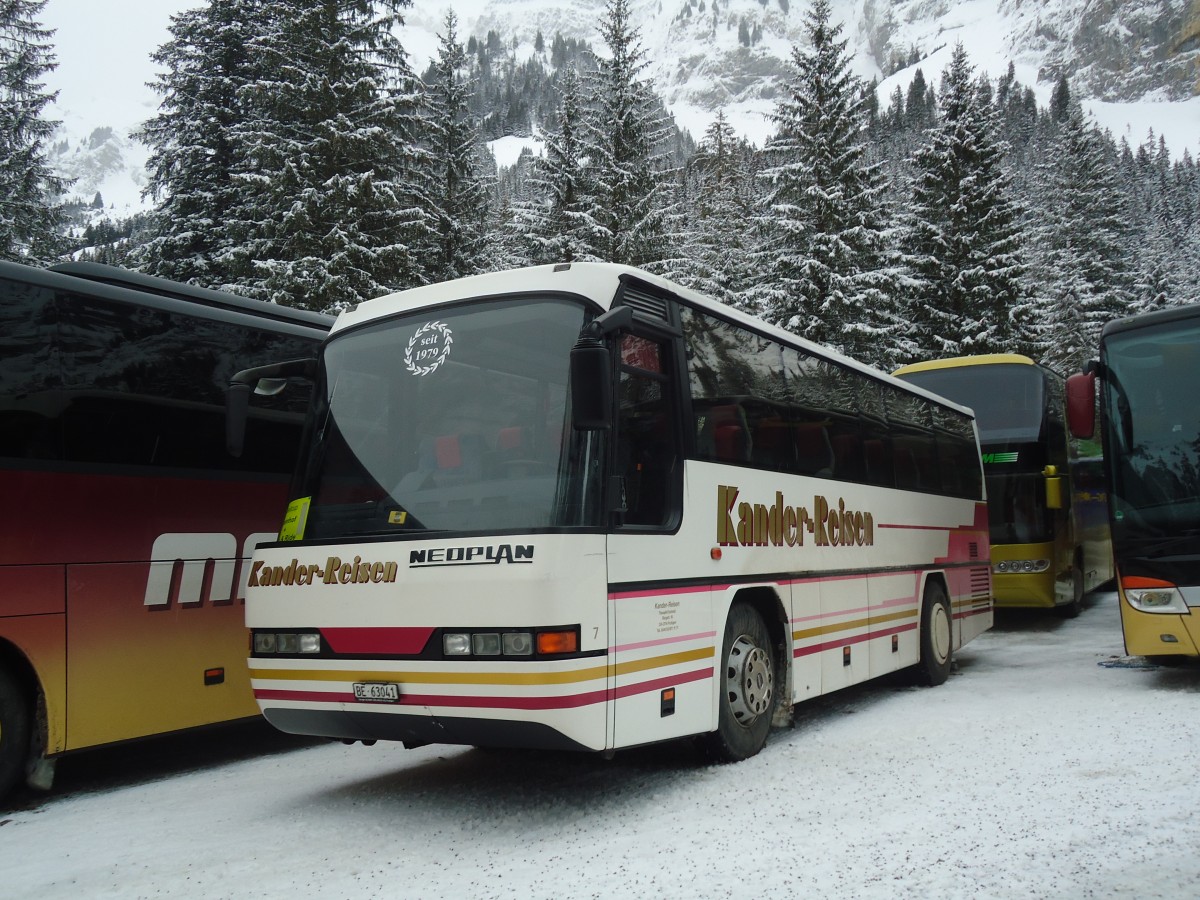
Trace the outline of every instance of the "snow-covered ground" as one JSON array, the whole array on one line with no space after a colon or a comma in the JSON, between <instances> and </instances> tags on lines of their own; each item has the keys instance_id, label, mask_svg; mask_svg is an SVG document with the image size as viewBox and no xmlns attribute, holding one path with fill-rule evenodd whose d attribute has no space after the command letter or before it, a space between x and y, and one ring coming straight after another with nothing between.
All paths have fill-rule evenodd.
<instances>
[{"instance_id":1,"label":"snow-covered ground","mask_svg":"<svg viewBox=\"0 0 1200 900\"><path fill-rule=\"evenodd\" d=\"M956 674L942 687L920 690L889 681L833 695L803 708L796 729L774 733L763 754L739 765L711 767L679 744L625 752L608 762L598 757L444 747L352 746L278 737L263 728L226 730L68 757L61 763L56 791L0 813L0 895L7 900L94 897L277 898L724 898L728 897L965 898L1196 897L1200 892L1200 785L1195 763L1200 741L1200 668L1153 668L1123 658L1115 596L1101 593L1077 621L1010 612L959 655Z\"/></svg>"}]
</instances>

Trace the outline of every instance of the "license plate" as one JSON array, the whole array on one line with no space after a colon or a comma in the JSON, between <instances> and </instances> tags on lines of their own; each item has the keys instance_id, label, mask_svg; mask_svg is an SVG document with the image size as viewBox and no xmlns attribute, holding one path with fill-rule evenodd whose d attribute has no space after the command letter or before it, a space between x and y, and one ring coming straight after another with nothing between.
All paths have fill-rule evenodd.
<instances>
[{"instance_id":1,"label":"license plate","mask_svg":"<svg viewBox=\"0 0 1200 900\"><path fill-rule=\"evenodd\" d=\"M399 701L399 686L394 683L353 683L353 689L356 700L364 702L394 703Z\"/></svg>"}]
</instances>

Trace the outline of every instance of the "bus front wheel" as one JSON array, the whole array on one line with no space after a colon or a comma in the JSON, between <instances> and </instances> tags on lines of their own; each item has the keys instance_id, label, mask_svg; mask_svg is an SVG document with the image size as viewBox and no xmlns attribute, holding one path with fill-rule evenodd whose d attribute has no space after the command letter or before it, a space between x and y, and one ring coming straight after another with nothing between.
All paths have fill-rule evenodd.
<instances>
[{"instance_id":1,"label":"bus front wheel","mask_svg":"<svg viewBox=\"0 0 1200 900\"><path fill-rule=\"evenodd\" d=\"M1077 555L1070 571L1072 598L1067 604L1056 607L1056 611L1061 617L1069 619L1078 617L1083 612L1084 584L1084 578L1081 560Z\"/></svg>"},{"instance_id":2,"label":"bus front wheel","mask_svg":"<svg viewBox=\"0 0 1200 900\"><path fill-rule=\"evenodd\" d=\"M928 686L940 685L947 680L952 667L952 615L949 600L945 590L939 582L934 581L927 584L924 593L920 630L920 659L914 670L915 679L920 684Z\"/></svg>"},{"instance_id":3,"label":"bus front wheel","mask_svg":"<svg viewBox=\"0 0 1200 900\"><path fill-rule=\"evenodd\" d=\"M0 667L0 797L5 796L15 785L22 776L28 756L30 744L30 717L29 706L18 684L6 670Z\"/></svg>"},{"instance_id":4,"label":"bus front wheel","mask_svg":"<svg viewBox=\"0 0 1200 900\"><path fill-rule=\"evenodd\" d=\"M722 762L740 761L758 753L765 744L777 700L776 681L776 664L768 631L762 617L755 608L745 602L736 602L731 608L724 632L720 670L721 688L717 730L700 738L701 748L710 759Z\"/></svg>"}]
</instances>

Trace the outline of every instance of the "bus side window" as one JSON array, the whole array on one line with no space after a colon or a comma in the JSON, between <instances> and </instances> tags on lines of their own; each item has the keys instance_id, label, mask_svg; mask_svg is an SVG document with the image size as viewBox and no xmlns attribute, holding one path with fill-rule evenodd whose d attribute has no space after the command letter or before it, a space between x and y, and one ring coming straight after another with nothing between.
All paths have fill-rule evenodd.
<instances>
[{"instance_id":1,"label":"bus side window","mask_svg":"<svg viewBox=\"0 0 1200 900\"><path fill-rule=\"evenodd\" d=\"M617 440L618 444L616 472L624 479L625 505L624 524L654 526L668 524L672 517L673 474L678 456L671 394L665 372L666 349L663 345L632 335L625 335L622 341Z\"/></svg>"}]
</instances>

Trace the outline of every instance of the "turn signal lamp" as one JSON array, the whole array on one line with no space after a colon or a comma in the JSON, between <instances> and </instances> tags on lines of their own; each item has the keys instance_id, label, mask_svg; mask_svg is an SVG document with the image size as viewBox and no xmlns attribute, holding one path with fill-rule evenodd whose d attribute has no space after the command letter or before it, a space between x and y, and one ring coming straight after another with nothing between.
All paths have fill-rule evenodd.
<instances>
[{"instance_id":1,"label":"turn signal lamp","mask_svg":"<svg viewBox=\"0 0 1200 900\"><path fill-rule=\"evenodd\" d=\"M578 651L578 633L573 631L555 631L541 632L537 634L537 650L539 654L550 654L573 653Z\"/></svg>"},{"instance_id":2,"label":"turn signal lamp","mask_svg":"<svg viewBox=\"0 0 1200 900\"><path fill-rule=\"evenodd\" d=\"M1189 610L1179 590L1173 583L1147 577L1130 576L1121 579L1121 585L1126 599L1133 608L1143 612L1156 613L1187 614Z\"/></svg>"}]
</instances>

